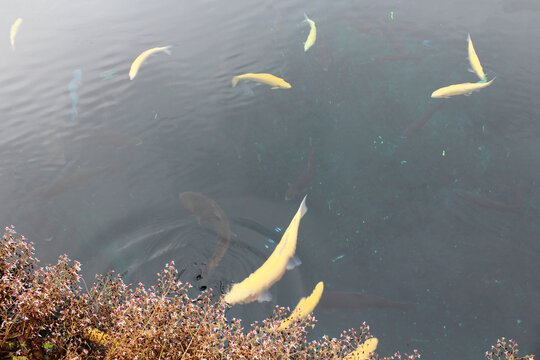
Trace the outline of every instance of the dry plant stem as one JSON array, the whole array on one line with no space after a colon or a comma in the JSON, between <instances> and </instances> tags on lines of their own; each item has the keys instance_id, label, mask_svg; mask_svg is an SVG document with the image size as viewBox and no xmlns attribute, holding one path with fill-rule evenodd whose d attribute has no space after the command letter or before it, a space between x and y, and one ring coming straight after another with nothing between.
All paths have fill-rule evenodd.
<instances>
[{"instance_id":1,"label":"dry plant stem","mask_svg":"<svg viewBox=\"0 0 540 360\"><path fill-rule=\"evenodd\" d=\"M159 301L158 303L157 301L155 305L154 303L154 306L147 320L143 326L143 329L145 329L155 313L157 309ZM165 299L169 292L171 288L172 284L169 284L169 285L166 292L162 295L161 300L162 301Z\"/></svg>"},{"instance_id":2,"label":"dry plant stem","mask_svg":"<svg viewBox=\"0 0 540 360\"><path fill-rule=\"evenodd\" d=\"M189 349L193 341L194 337L191 333L191 332L188 331L190 335L190 341L188 344L188 345L181 358L181 360L183 360ZM203 324L207 317L208 313L209 312L205 312L203 322L199 322L199 323L199 327L198 325L195 335L197 335L202 325L200 325L201 324Z\"/></svg>"},{"instance_id":3,"label":"dry plant stem","mask_svg":"<svg viewBox=\"0 0 540 360\"><path fill-rule=\"evenodd\" d=\"M9 336L11 329L16 323L22 313L23 312L18 312L10 325L6 331L4 337L2 341L2 345L3 345L9 340L7 340ZM15 338L19 336L20 335L14 335L16 336L12 336L12 338ZM23 330L22 334L24 334L24 327Z\"/></svg>"},{"instance_id":4,"label":"dry plant stem","mask_svg":"<svg viewBox=\"0 0 540 360\"><path fill-rule=\"evenodd\" d=\"M161 359L163 352L164 349L167 342L166 338L165 341L164 341L162 346L160 350L160 353L158 359L159 360Z\"/></svg>"},{"instance_id":5,"label":"dry plant stem","mask_svg":"<svg viewBox=\"0 0 540 360\"><path fill-rule=\"evenodd\" d=\"M134 289L113 273L98 275L96 283L89 289L80 287L80 264L62 256L56 265L38 268L32 245L15 236L14 228L9 227L0 244L0 357L15 355L17 351L41 360L74 359L109 359L122 360L145 359L273 359L341 359L371 336L368 325L363 323L358 330L348 329L336 338L325 337L308 342L306 337L317 322L312 314L290 326L287 331L276 331L291 309L276 307L273 315L244 329L240 319L226 319L226 305L209 297L210 291L204 292L194 300L186 296L190 285L181 283L174 275L178 273L173 263L169 263L158 275L158 285L146 288L141 284ZM514 341L501 338L493 348L486 353L486 360L532 360L533 356L517 357L518 347ZM397 353L388 357L371 356L371 360L418 360L420 355L416 351L410 355Z\"/></svg>"}]
</instances>

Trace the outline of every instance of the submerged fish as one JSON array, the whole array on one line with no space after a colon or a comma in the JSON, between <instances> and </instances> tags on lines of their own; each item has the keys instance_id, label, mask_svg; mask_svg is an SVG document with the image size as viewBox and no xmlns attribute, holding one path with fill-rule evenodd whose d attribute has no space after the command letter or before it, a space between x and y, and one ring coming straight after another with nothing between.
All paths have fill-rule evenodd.
<instances>
[{"instance_id":1,"label":"submerged fish","mask_svg":"<svg viewBox=\"0 0 540 360\"><path fill-rule=\"evenodd\" d=\"M232 305L239 303L248 303L258 299L261 295L282 277L286 269L289 262L293 257L296 249L298 230L301 219L307 211L306 200L305 196L300 206L290 223L277 246L269 257L261 266L245 279L242 282L233 284L230 290L225 294L224 301Z\"/></svg>"},{"instance_id":2,"label":"submerged fish","mask_svg":"<svg viewBox=\"0 0 540 360\"><path fill-rule=\"evenodd\" d=\"M168 54L168 55L172 54L170 50L171 46L165 46L163 47L156 47L145 51L140 54L133 62L130 69L129 74L130 80L133 80L137 74L140 67L145 60L151 55L157 52L161 52L162 51Z\"/></svg>"},{"instance_id":3,"label":"submerged fish","mask_svg":"<svg viewBox=\"0 0 540 360\"><path fill-rule=\"evenodd\" d=\"M396 35L396 28L385 21L378 21L379 29L384 37L387 39L390 45L393 49L395 53L405 53L405 47L403 43Z\"/></svg>"},{"instance_id":4,"label":"submerged fish","mask_svg":"<svg viewBox=\"0 0 540 360\"><path fill-rule=\"evenodd\" d=\"M22 18L18 18L11 27L10 34L10 40L13 52L15 49L15 38L18 32L20 26L22 22Z\"/></svg>"},{"instance_id":5,"label":"submerged fish","mask_svg":"<svg viewBox=\"0 0 540 360\"><path fill-rule=\"evenodd\" d=\"M107 71L103 71L100 75L103 81L104 80L108 80L114 78L116 75L116 71L114 70L105 70Z\"/></svg>"},{"instance_id":6,"label":"submerged fish","mask_svg":"<svg viewBox=\"0 0 540 360\"><path fill-rule=\"evenodd\" d=\"M474 192L469 191L462 189L453 189L453 192L460 197L468 202L485 209L501 211L517 211L521 208L519 205L515 205L507 204L495 201Z\"/></svg>"},{"instance_id":7,"label":"submerged fish","mask_svg":"<svg viewBox=\"0 0 540 360\"><path fill-rule=\"evenodd\" d=\"M305 19L304 21L308 23L310 27L310 31L307 38L305 43L304 44L304 51L307 52L315 43L317 36L317 31L315 23L313 20L309 19L306 13L304 13L304 17Z\"/></svg>"},{"instance_id":8,"label":"submerged fish","mask_svg":"<svg viewBox=\"0 0 540 360\"><path fill-rule=\"evenodd\" d=\"M496 79L494 78L488 82L466 83L456 84L444 87L437 90L432 93L431 98L448 98L452 96L459 95L469 94L475 91L478 91L490 85Z\"/></svg>"},{"instance_id":9,"label":"submerged fish","mask_svg":"<svg viewBox=\"0 0 540 360\"><path fill-rule=\"evenodd\" d=\"M429 111L423 116L412 123L404 130L400 137L405 139L410 137L417 133L427 122L437 111L441 109L444 104L444 99L440 104Z\"/></svg>"},{"instance_id":10,"label":"submerged fish","mask_svg":"<svg viewBox=\"0 0 540 360\"><path fill-rule=\"evenodd\" d=\"M342 19L346 21L350 27L365 35L372 35L374 31L374 25L366 21L357 15L349 13L346 13L342 15Z\"/></svg>"},{"instance_id":11,"label":"submerged fish","mask_svg":"<svg viewBox=\"0 0 540 360\"><path fill-rule=\"evenodd\" d=\"M216 247L212 256L209 260L208 263L202 271L202 277L205 278L215 269L226 252L229 246L232 235L230 228L229 221L225 213L217 203L211 199L200 193L194 192L182 192L180 197L185 207L191 212L196 215L199 221L203 218L210 222L218 236Z\"/></svg>"},{"instance_id":12,"label":"submerged fish","mask_svg":"<svg viewBox=\"0 0 540 360\"><path fill-rule=\"evenodd\" d=\"M68 87L72 103L72 109L71 120L74 120L78 114L78 111L77 106L79 98L77 94L77 92L81 84L82 70L78 69L73 71L73 78L70 82Z\"/></svg>"},{"instance_id":13,"label":"submerged fish","mask_svg":"<svg viewBox=\"0 0 540 360\"><path fill-rule=\"evenodd\" d=\"M318 303L323 293L324 287L324 282L319 282L314 289L312 293L309 297L304 297L299 301L297 305L288 318L281 322L280 327L279 325L278 330L285 330L295 321L303 319L310 313L314 310Z\"/></svg>"},{"instance_id":14,"label":"submerged fish","mask_svg":"<svg viewBox=\"0 0 540 360\"><path fill-rule=\"evenodd\" d=\"M300 195L306 191L309 184L312 172L313 164L313 149L311 145L311 138L310 140L310 150L307 162L305 167L302 173L297 180L293 184L289 183L289 187L287 191L285 196L285 200L291 200L296 197Z\"/></svg>"},{"instance_id":15,"label":"submerged fish","mask_svg":"<svg viewBox=\"0 0 540 360\"><path fill-rule=\"evenodd\" d=\"M395 302L378 296L354 292L338 291L326 291L319 302L319 307L328 309L333 308L342 308L354 310L358 310L366 308L394 308L403 311L408 311L408 304Z\"/></svg>"},{"instance_id":16,"label":"submerged fish","mask_svg":"<svg viewBox=\"0 0 540 360\"><path fill-rule=\"evenodd\" d=\"M286 89L291 88L291 85L284 80L271 74L265 73L247 73L240 75L232 77L232 86L235 87L239 80L248 80L266 84L272 87L272 89L280 89L278 88Z\"/></svg>"},{"instance_id":17,"label":"submerged fish","mask_svg":"<svg viewBox=\"0 0 540 360\"><path fill-rule=\"evenodd\" d=\"M473 44L469 33L468 36L468 58L471 66L470 71L475 73L479 78L482 81L486 81L486 76L484 72L481 64L473 46Z\"/></svg>"}]
</instances>

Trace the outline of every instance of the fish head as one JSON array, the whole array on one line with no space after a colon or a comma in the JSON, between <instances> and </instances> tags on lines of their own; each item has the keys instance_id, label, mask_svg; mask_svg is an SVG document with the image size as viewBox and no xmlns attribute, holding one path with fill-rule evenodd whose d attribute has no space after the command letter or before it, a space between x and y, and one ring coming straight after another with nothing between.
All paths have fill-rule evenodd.
<instances>
[{"instance_id":1,"label":"fish head","mask_svg":"<svg viewBox=\"0 0 540 360\"><path fill-rule=\"evenodd\" d=\"M184 192L180 194L179 195L179 196L181 200L184 205L189 211L194 212L194 206L193 197L193 193L188 192Z\"/></svg>"},{"instance_id":2,"label":"fish head","mask_svg":"<svg viewBox=\"0 0 540 360\"><path fill-rule=\"evenodd\" d=\"M283 81L283 83L278 86L281 88L288 89L292 87L291 84L287 83L289 82Z\"/></svg>"},{"instance_id":3,"label":"fish head","mask_svg":"<svg viewBox=\"0 0 540 360\"><path fill-rule=\"evenodd\" d=\"M448 96L444 96L444 95L440 89L435 91L431 94L431 98L445 98Z\"/></svg>"}]
</instances>

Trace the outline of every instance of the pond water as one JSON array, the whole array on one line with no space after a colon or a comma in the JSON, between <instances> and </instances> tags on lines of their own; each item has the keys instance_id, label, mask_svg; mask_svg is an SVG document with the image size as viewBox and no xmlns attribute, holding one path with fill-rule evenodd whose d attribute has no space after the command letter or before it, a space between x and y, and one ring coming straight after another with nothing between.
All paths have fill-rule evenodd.
<instances>
[{"instance_id":1,"label":"pond water","mask_svg":"<svg viewBox=\"0 0 540 360\"><path fill-rule=\"evenodd\" d=\"M0 128L1 220L32 240L43 265L64 253L82 262L85 278L114 269L131 282L151 283L164 264L174 260L185 281L223 291L258 268L271 253L302 199L284 200L288 186L302 174L313 150L307 202L309 210L301 222L297 251L302 263L271 288L272 301L234 306L229 314L251 322L269 316L274 305L293 306L322 279L327 291L359 292L410 305L407 310L356 306L344 309L331 306L314 311L319 321L313 335L337 336L341 330L369 322L383 355L417 349L428 359L479 359L502 335L518 340L522 354L540 351L540 190L540 111L538 105L540 70L540 6L537 0L419 1L169 1L54 1L3 2L0 18L6 39L0 49L0 108L4 125ZM198 220L183 204L178 194L199 191L214 200L227 215L233 235L228 249L212 274L201 280L198 276L217 246L213 224ZM479 81L466 60L468 32L491 85L469 96L457 96L444 100L429 97L434 90L452 84ZM232 88L231 77L245 73L270 73L291 83L291 89L277 89L242 81ZM156 52L143 63L133 81L128 76L131 64L142 51L169 45L171 54ZM304 46L310 30L304 12L317 23L317 42L305 53ZM18 17L22 19L11 46L8 32Z\"/></svg>"}]
</instances>

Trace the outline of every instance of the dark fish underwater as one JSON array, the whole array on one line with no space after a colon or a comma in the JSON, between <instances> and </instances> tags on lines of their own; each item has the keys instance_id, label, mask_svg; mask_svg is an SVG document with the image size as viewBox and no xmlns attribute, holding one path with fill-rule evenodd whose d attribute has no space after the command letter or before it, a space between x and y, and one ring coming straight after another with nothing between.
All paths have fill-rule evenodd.
<instances>
[{"instance_id":1,"label":"dark fish underwater","mask_svg":"<svg viewBox=\"0 0 540 360\"><path fill-rule=\"evenodd\" d=\"M435 113L441 109L444 104L444 99L439 105L433 108L425 114L420 118L411 123L403 132L400 137L404 139L408 138L416 134L427 122Z\"/></svg>"},{"instance_id":2,"label":"dark fish underwater","mask_svg":"<svg viewBox=\"0 0 540 360\"><path fill-rule=\"evenodd\" d=\"M311 177L313 166L313 149L310 138L310 146L308 158L306 165L302 173L294 183L289 183L289 187L287 191L285 196L285 200L291 200L305 192L307 190Z\"/></svg>"},{"instance_id":3,"label":"dark fish underwater","mask_svg":"<svg viewBox=\"0 0 540 360\"><path fill-rule=\"evenodd\" d=\"M493 210L507 212L516 212L520 210L522 206L515 204L508 204L496 201L488 198L484 196L467 190L461 189L453 189L454 194L455 194L469 203L481 208L489 210Z\"/></svg>"},{"instance_id":4,"label":"dark fish underwater","mask_svg":"<svg viewBox=\"0 0 540 360\"><path fill-rule=\"evenodd\" d=\"M201 193L193 192L182 192L180 197L185 207L196 216L199 222L203 218L211 223L214 230L218 235L216 247L213 254L206 265L202 270L201 277L207 278L216 267L225 254L229 246L232 235L230 228L228 217L219 205L214 201Z\"/></svg>"}]
</instances>

